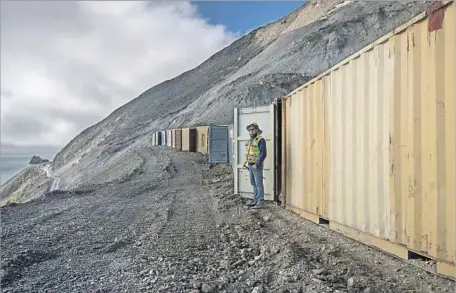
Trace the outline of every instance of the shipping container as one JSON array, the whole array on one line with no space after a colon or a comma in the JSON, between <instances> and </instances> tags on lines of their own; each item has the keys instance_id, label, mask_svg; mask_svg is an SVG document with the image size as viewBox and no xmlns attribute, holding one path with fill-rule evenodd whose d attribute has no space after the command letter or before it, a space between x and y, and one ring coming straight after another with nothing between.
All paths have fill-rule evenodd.
<instances>
[{"instance_id":1,"label":"shipping container","mask_svg":"<svg viewBox=\"0 0 456 293\"><path fill-rule=\"evenodd\" d=\"M189 128L185 128L183 129L182 130L182 137L181 135L182 141L182 151L189 151L190 149L190 144L189 146L190 138L190 133Z\"/></svg>"},{"instance_id":2,"label":"shipping container","mask_svg":"<svg viewBox=\"0 0 456 293\"><path fill-rule=\"evenodd\" d=\"M201 126L196 128L197 132L197 152L204 153L202 154L207 154L208 152L208 142L209 126Z\"/></svg>"},{"instance_id":3,"label":"shipping container","mask_svg":"<svg viewBox=\"0 0 456 293\"><path fill-rule=\"evenodd\" d=\"M172 130L167 130L166 132L167 136L167 140L166 145L170 147L172 146Z\"/></svg>"},{"instance_id":4,"label":"shipping container","mask_svg":"<svg viewBox=\"0 0 456 293\"><path fill-rule=\"evenodd\" d=\"M228 126L210 126L209 129L209 144L208 142L209 163L229 163L228 144Z\"/></svg>"},{"instance_id":5,"label":"shipping container","mask_svg":"<svg viewBox=\"0 0 456 293\"><path fill-rule=\"evenodd\" d=\"M153 133L152 134L151 142L152 146L155 146L156 144L156 135L157 134Z\"/></svg>"},{"instance_id":6,"label":"shipping container","mask_svg":"<svg viewBox=\"0 0 456 293\"><path fill-rule=\"evenodd\" d=\"M178 150L182 150L182 130L180 129L175 129L173 136L174 146L175 149Z\"/></svg>"},{"instance_id":7,"label":"shipping container","mask_svg":"<svg viewBox=\"0 0 456 293\"><path fill-rule=\"evenodd\" d=\"M161 143L160 145L165 146L167 141L166 131L160 131L161 135L162 138Z\"/></svg>"},{"instance_id":8,"label":"shipping container","mask_svg":"<svg viewBox=\"0 0 456 293\"><path fill-rule=\"evenodd\" d=\"M234 190L236 194L246 198L253 198L253 189L250 182L249 170L244 167L245 159L245 144L249 139L249 135L246 128L249 124L254 122L258 123L259 127L263 131L261 135L265 140L268 154L265 160L263 169L264 195L264 200L271 201L275 200L274 176L275 172L274 157L273 151L275 147L274 130L274 105L265 105L267 106L239 108L234 108L234 132L233 136L234 142L234 171L235 183Z\"/></svg>"},{"instance_id":9,"label":"shipping container","mask_svg":"<svg viewBox=\"0 0 456 293\"><path fill-rule=\"evenodd\" d=\"M172 148L175 148L175 131L177 130L173 129L171 131L172 134L171 145Z\"/></svg>"},{"instance_id":10,"label":"shipping container","mask_svg":"<svg viewBox=\"0 0 456 293\"><path fill-rule=\"evenodd\" d=\"M162 133L160 132L156 132L156 145L158 146L162 144Z\"/></svg>"},{"instance_id":11,"label":"shipping container","mask_svg":"<svg viewBox=\"0 0 456 293\"><path fill-rule=\"evenodd\" d=\"M197 152L197 138L198 134L197 132L197 128L190 128L189 131L189 152Z\"/></svg>"},{"instance_id":12,"label":"shipping container","mask_svg":"<svg viewBox=\"0 0 456 293\"><path fill-rule=\"evenodd\" d=\"M329 227L357 240L405 258L417 253L437 260L437 273L455 276L455 112L455 23L453 2L445 3L440 2L402 26L290 93L283 102L282 121L284 131L282 148L285 206L312 220L329 219Z\"/></svg>"}]
</instances>

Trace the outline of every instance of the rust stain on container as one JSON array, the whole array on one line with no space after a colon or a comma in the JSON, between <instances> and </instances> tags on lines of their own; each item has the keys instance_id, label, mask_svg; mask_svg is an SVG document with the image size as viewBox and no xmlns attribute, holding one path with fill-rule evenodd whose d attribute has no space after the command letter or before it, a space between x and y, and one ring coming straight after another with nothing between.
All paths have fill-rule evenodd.
<instances>
[{"instance_id":1,"label":"rust stain on container","mask_svg":"<svg viewBox=\"0 0 456 293\"><path fill-rule=\"evenodd\" d=\"M441 3L443 2L438 2L430 7L428 10L428 32L430 32L441 29L442 28L445 11L445 6Z\"/></svg>"}]
</instances>

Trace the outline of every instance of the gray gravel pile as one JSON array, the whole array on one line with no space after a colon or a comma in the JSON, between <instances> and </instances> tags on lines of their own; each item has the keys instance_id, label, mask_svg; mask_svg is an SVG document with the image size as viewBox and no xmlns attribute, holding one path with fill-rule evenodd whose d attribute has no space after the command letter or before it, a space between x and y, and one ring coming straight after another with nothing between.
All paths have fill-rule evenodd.
<instances>
[{"instance_id":1,"label":"gray gravel pile","mask_svg":"<svg viewBox=\"0 0 456 293\"><path fill-rule=\"evenodd\" d=\"M263 210L253 211L245 208L243 200L233 194L233 179L231 166L221 165L211 166L206 163L207 156L195 153L182 153L163 147L152 148L138 147L133 150L145 160L140 169L125 181L82 186L72 191L55 191L28 203L4 207L1 211L2 292L94 292L322 292L452 292L455 283L428 273L382 253L364 246L302 219L288 211L272 205Z\"/></svg>"}]
</instances>

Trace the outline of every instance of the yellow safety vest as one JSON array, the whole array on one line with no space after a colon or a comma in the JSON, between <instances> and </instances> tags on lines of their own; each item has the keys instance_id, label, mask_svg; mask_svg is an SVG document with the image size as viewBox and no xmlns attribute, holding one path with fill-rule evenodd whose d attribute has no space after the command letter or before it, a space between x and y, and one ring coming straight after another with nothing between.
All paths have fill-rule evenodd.
<instances>
[{"instance_id":1,"label":"yellow safety vest","mask_svg":"<svg viewBox=\"0 0 456 293\"><path fill-rule=\"evenodd\" d=\"M245 146L246 148L245 154L245 158L248 163L256 163L257 159L259 156L260 155L259 142L262 138L261 136L258 136L253 139L252 143L250 143L250 140L246 142Z\"/></svg>"}]
</instances>

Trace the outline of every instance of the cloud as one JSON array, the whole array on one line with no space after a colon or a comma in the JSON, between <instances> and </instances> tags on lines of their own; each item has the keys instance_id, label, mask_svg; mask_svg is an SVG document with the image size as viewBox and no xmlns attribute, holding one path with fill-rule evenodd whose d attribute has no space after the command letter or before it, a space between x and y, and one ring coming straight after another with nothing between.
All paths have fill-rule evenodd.
<instances>
[{"instance_id":1,"label":"cloud","mask_svg":"<svg viewBox=\"0 0 456 293\"><path fill-rule=\"evenodd\" d=\"M224 26L210 25L198 15L197 7L189 2L165 1L99 1L1 1L1 21L1 139L3 143L11 143L20 145L37 144L62 146L85 128L97 122L115 109L137 96L152 86L171 78L196 66L240 36L226 30Z\"/></svg>"}]
</instances>

